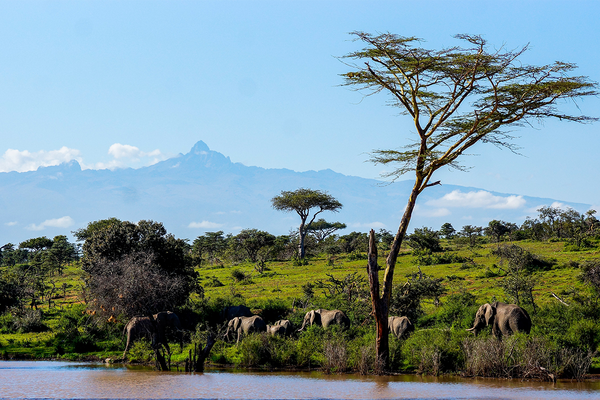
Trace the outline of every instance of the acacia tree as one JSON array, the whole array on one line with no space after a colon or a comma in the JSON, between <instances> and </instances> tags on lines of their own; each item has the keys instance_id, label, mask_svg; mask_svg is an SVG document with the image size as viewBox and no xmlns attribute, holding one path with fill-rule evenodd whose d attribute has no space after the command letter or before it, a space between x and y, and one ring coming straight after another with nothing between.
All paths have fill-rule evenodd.
<instances>
[{"instance_id":1,"label":"acacia tree","mask_svg":"<svg viewBox=\"0 0 600 400\"><path fill-rule=\"evenodd\" d=\"M407 173L414 173L415 182L386 262L382 294L380 294L375 236L371 230L368 267L372 300L377 328L377 354L379 366L387 366L389 350L387 321L394 271L400 247L406 233L418 196L427 188L441 183L432 180L434 172L443 167L464 168L457 162L459 157L479 142L487 143L517 151L506 128L521 126L550 117L568 121L589 122L596 118L562 112L556 106L556 102L597 94L596 84L585 77L568 75L577 67L573 64L562 62L539 66L524 65L517 59L527 50L526 46L515 51L491 50L480 35L456 35L467 45L435 50L419 47L420 39L388 33L377 35L360 32L352 32L356 39L366 44L364 49L347 54L344 58L353 71L342 74L346 84L365 91L367 95L384 92L392 96L392 105L411 118L416 136L414 142L400 150L388 149L373 151L371 159L373 163L394 166L385 176L394 180ZM351 60L366 60L357 65Z\"/></svg>"},{"instance_id":2,"label":"acacia tree","mask_svg":"<svg viewBox=\"0 0 600 400\"><path fill-rule=\"evenodd\" d=\"M299 227L299 244L298 255L302 260L305 256L305 239L308 232L307 227L313 224L317 215L324 211L338 212L342 208L342 204L332 196L326 192L304 188L301 188L294 191L282 191L281 194L272 198L272 206L277 210L289 212L294 211L301 217L301 223ZM319 209L313 215L308 224L306 222L310 215L311 209Z\"/></svg>"},{"instance_id":3,"label":"acacia tree","mask_svg":"<svg viewBox=\"0 0 600 400\"><path fill-rule=\"evenodd\" d=\"M328 222L323 219L320 219L307 225L306 229L316 240L318 244L324 241L328 237L337 231L346 228L347 226L346 224L338 222Z\"/></svg>"}]
</instances>

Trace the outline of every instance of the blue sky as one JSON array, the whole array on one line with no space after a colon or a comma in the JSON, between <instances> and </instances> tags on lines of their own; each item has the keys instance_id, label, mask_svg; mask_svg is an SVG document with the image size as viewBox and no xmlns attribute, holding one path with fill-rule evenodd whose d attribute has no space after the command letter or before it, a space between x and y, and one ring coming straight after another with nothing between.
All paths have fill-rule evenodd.
<instances>
[{"instance_id":1,"label":"blue sky","mask_svg":"<svg viewBox=\"0 0 600 400\"><path fill-rule=\"evenodd\" d=\"M411 124L386 105L386 96L363 97L339 84L348 68L336 58L360 47L347 32L358 30L422 37L433 48L458 44L451 36L458 33L482 34L493 46L511 49L530 43L530 49L521 59L533 65L564 61L578 63L577 73L600 81L599 1L278 1L0 1L0 172L23 171L76 159L86 168L140 167L188 151L198 139L240 163L270 168L287 168L299 171L329 169L349 175L376 178L382 169L365 162L371 149L399 148L411 138ZM482 144L463 163L473 167L470 172L440 171L442 183L479 187L491 191L545 197L600 206L600 156L600 123L585 125L547 120L544 125L515 130L523 157ZM577 103L582 113L600 118L600 98L589 98ZM564 104L564 108L578 112L573 104Z\"/></svg>"}]
</instances>

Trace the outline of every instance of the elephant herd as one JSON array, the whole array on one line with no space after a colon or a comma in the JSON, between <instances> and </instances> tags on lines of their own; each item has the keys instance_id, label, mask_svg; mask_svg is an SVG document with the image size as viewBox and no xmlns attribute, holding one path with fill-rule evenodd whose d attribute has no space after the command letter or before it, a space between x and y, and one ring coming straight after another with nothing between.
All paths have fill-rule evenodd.
<instances>
[{"instance_id":1,"label":"elephant herd","mask_svg":"<svg viewBox=\"0 0 600 400\"><path fill-rule=\"evenodd\" d=\"M286 319L276 321L273 325L267 325L259 315L252 315L251 310L244 306L234 306L232 307L226 307L223 311L222 316L232 317L228 320L227 330L224 336L227 340L231 339L230 335L235 335L238 343L242 335L247 335L251 333L265 332L271 335L287 336L291 336L295 331L290 321ZM295 332L302 332L307 325L317 325L321 326L325 329L332 325L338 325L344 328L348 328L350 324L349 318L341 310L332 310L317 309L308 312L305 317L301 328Z\"/></svg>"},{"instance_id":2,"label":"elephant herd","mask_svg":"<svg viewBox=\"0 0 600 400\"><path fill-rule=\"evenodd\" d=\"M295 332L302 332L307 326L318 325L326 329L331 326L337 325L344 329L350 327L350 320L343 311L318 309L307 312L299 329L295 330L289 320L282 319L269 326L259 315L254 315L248 307L241 305L224 308L221 314L222 320L227 320L227 330L223 337L227 340L231 340L235 337L238 343L243 335L264 332L271 335L290 336ZM532 325L531 320L526 311L517 305L498 302L483 304L477 311L473 327L466 330L477 334L487 326L492 326L492 334L498 337L518 332L529 333ZM123 332L127 337L127 342L123 357L124 358L134 340L145 337L151 340L153 348L163 345L170 354L169 347L165 335L167 328L171 328L178 336L181 347L182 343L182 330L179 319L175 313L168 311L164 311L149 317L134 317L127 323ZM414 326L406 316L390 316L388 320L389 332L400 339L414 330Z\"/></svg>"}]
</instances>

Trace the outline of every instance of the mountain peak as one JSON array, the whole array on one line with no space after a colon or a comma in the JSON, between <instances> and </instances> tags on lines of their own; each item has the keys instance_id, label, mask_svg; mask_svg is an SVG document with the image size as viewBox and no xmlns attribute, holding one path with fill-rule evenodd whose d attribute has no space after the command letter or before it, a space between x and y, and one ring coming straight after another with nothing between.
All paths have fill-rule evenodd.
<instances>
[{"instance_id":1,"label":"mountain peak","mask_svg":"<svg viewBox=\"0 0 600 400\"><path fill-rule=\"evenodd\" d=\"M204 154L210 152L210 149L206 143L201 140L200 140L193 146L190 152L197 155Z\"/></svg>"}]
</instances>

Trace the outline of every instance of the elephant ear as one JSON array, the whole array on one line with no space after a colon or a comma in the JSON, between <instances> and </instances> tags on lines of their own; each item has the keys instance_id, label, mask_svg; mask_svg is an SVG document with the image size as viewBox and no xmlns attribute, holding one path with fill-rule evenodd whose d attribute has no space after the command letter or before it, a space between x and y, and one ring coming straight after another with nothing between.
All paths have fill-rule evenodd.
<instances>
[{"instance_id":1,"label":"elephant ear","mask_svg":"<svg viewBox=\"0 0 600 400\"><path fill-rule=\"evenodd\" d=\"M234 330L238 330L239 326L240 326L241 320L239 317L235 317L233 320L233 328Z\"/></svg>"},{"instance_id":2,"label":"elephant ear","mask_svg":"<svg viewBox=\"0 0 600 400\"><path fill-rule=\"evenodd\" d=\"M491 325L493 322L496 312L496 308L491 305L487 303L484 305L485 309L485 320L487 325Z\"/></svg>"}]
</instances>

